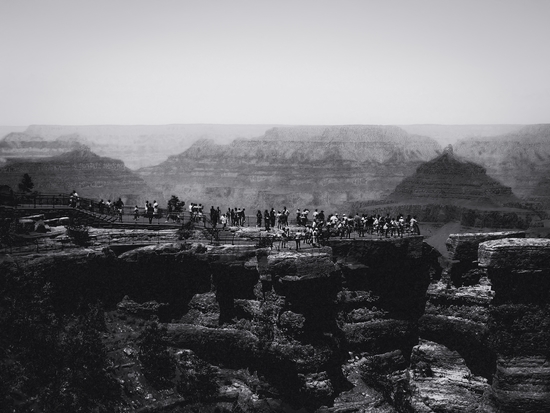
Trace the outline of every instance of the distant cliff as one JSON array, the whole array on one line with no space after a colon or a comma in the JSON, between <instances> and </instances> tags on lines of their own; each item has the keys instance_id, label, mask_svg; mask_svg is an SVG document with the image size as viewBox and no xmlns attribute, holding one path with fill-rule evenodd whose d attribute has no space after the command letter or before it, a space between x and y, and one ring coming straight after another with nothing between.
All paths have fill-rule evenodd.
<instances>
[{"instance_id":1,"label":"distant cliff","mask_svg":"<svg viewBox=\"0 0 550 413\"><path fill-rule=\"evenodd\" d=\"M0 142L0 165L9 159L20 158L36 158L49 157L57 155L77 149L82 149L87 147L74 136L59 137L54 140L46 140L42 137L30 134L18 132L12 132L5 136Z\"/></svg>"},{"instance_id":2,"label":"distant cliff","mask_svg":"<svg viewBox=\"0 0 550 413\"><path fill-rule=\"evenodd\" d=\"M112 157L123 160L126 166L132 169L148 166L155 165L166 160L168 156L182 152L198 139L206 138L225 143L237 138L248 138L260 136L273 125L222 125L194 124L182 125L175 124L171 125L30 125L24 133L31 136L38 136L50 141L66 136L73 136L90 147L96 154Z\"/></svg>"},{"instance_id":3,"label":"distant cliff","mask_svg":"<svg viewBox=\"0 0 550 413\"><path fill-rule=\"evenodd\" d=\"M487 170L488 175L511 187L518 196L527 197L538 195L537 187L541 181L547 177L550 171L550 124L526 126L514 132L491 137L481 137L461 140L455 145L455 152L460 156L484 166Z\"/></svg>"},{"instance_id":4,"label":"distant cliff","mask_svg":"<svg viewBox=\"0 0 550 413\"><path fill-rule=\"evenodd\" d=\"M84 147L60 155L30 160L12 160L0 168L0 181L16 189L24 173L29 173L35 185L34 189L45 193L68 193L75 189L81 196L89 198L117 199L121 196L125 203L142 203L147 198L161 198L160 192L152 189L138 176L127 168L121 160L101 157Z\"/></svg>"},{"instance_id":5,"label":"distant cliff","mask_svg":"<svg viewBox=\"0 0 550 413\"><path fill-rule=\"evenodd\" d=\"M227 145L220 145L204 140L196 142L191 148L155 167L143 168L138 173L153 187L162 187L166 194L174 193L186 200L227 207L242 206L261 209L273 206L335 208L357 200L378 199L386 195L406 176L412 174L418 165L434 157L441 148L433 139L409 134L395 126L300 126L296 127L279 127L268 130L261 138L236 140Z\"/></svg>"},{"instance_id":6,"label":"distant cliff","mask_svg":"<svg viewBox=\"0 0 550 413\"><path fill-rule=\"evenodd\" d=\"M512 193L511 188L503 185L486 174L485 168L475 163L464 160L455 155L450 145L443 154L419 166L414 174L404 179L390 195L388 199L398 201L448 204L466 206L501 206L506 203L520 202Z\"/></svg>"}]
</instances>

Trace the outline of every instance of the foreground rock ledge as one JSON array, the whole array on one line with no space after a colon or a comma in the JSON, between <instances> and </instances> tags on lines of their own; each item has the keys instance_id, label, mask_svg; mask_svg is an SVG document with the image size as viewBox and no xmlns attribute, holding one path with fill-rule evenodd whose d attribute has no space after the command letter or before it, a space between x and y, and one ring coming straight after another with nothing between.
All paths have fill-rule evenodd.
<instances>
[{"instance_id":1,"label":"foreground rock ledge","mask_svg":"<svg viewBox=\"0 0 550 413\"><path fill-rule=\"evenodd\" d=\"M524 270L546 270L550 269L550 240L546 239L530 238L523 239L513 238L508 238L499 240L487 241L480 244L478 252L478 266L486 268L514 268Z\"/></svg>"}]
</instances>

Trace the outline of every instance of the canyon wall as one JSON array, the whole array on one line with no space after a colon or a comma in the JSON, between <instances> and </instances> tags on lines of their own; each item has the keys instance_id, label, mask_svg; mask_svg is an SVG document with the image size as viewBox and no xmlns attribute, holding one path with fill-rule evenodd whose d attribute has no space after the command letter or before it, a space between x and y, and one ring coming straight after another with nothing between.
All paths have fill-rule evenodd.
<instances>
[{"instance_id":1,"label":"canyon wall","mask_svg":"<svg viewBox=\"0 0 550 413\"><path fill-rule=\"evenodd\" d=\"M511 187L518 196L543 200L547 202L548 193L539 194L537 187L540 182L547 178L550 167L550 125L546 124L525 126L514 132L490 137L481 137L461 140L454 145L455 150L457 154L486 168L488 175Z\"/></svg>"},{"instance_id":2,"label":"canyon wall","mask_svg":"<svg viewBox=\"0 0 550 413\"><path fill-rule=\"evenodd\" d=\"M217 142L226 143L237 138L250 138L263 135L262 134L273 125L222 125L194 124L184 125L175 124L171 125L30 125L25 131L26 136L41 137L46 140L50 141L72 137L87 145L96 153L100 155L120 159L131 169L155 165L164 161L170 156L181 152L188 148L195 140L208 138ZM0 150L0 158L3 154Z\"/></svg>"},{"instance_id":3,"label":"canyon wall","mask_svg":"<svg viewBox=\"0 0 550 413\"><path fill-rule=\"evenodd\" d=\"M152 186L162 188L166 194L174 193L187 201L227 207L244 206L252 210L270 207L304 208L302 207L333 209L354 201L379 199L387 195L406 176L411 175L419 164L436 156L441 147L432 139L409 134L394 126L305 126L301 127L280 127L271 129L261 138L234 141L227 145L219 145L209 141L199 141L180 155L170 157L167 161L157 166L140 169L139 174Z\"/></svg>"},{"instance_id":4,"label":"canyon wall","mask_svg":"<svg viewBox=\"0 0 550 413\"><path fill-rule=\"evenodd\" d=\"M39 158L32 160L12 160L0 168L0 178L3 183L8 185L16 191L24 173L29 173L34 184L34 189L40 192L57 194L62 193L68 194L75 190L82 197L94 199L115 200L120 197L128 206L137 204L141 207L146 199L162 199L162 193L149 187L138 175L128 169L121 160L99 156L85 147L51 157Z\"/></svg>"},{"instance_id":5,"label":"canyon wall","mask_svg":"<svg viewBox=\"0 0 550 413\"><path fill-rule=\"evenodd\" d=\"M54 140L46 140L42 137L31 135L21 132L12 132L5 136L0 142L0 166L8 160L15 159L31 159L42 158L60 155L66 152L87 148L84 144L73 137L62 138L58 138Z\"/></svg>"},{"instance_id":6,"label":"canyon wall","mask_svg":"<svg viewBox=\"0 0 550 413\"><path fill-rule=\"evenodd\" d=\"M116 307L134 315L141 310L147 317L156 307L167 328L167 339L174 352L187 351L221 370L213 375L240 389L230 400L251 413L276 400L309 411L461 412L546 412L550 408L548 391L550 372L547 363L550 314L547 299L550 289L550 241L542 239L526 239L523 232L451 235L447 243L453 265L442 272L437 262L439 254L417 237L389 240L329 240L329 246L311 251L274 250L249 246L216 246L182 243L153 245L130 250L117 257L109 248L76 250L47 254L35 254L1 262L4 276L17 267L48 283L51 296L65 313L87 302L101 299L107 310ZM211 407L226 400L226 394L202 402ZM152 405L138 390L133 397L143 406ZM244 379L243 369L257 372L257 377ZM141 377L134 386L149 386ZM116 350L123 357L127 347ZM164 305L143 304L153 300Z\"/></svg>"}]
</instances>

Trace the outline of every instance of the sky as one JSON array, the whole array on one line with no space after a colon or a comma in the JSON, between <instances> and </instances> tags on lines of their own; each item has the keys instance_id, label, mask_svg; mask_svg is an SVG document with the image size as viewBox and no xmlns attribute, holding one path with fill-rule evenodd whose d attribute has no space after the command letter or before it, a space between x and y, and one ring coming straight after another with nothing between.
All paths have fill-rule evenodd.
<instances>
[{"instance_id":1,"label":"sky","mask_svg":"<svg viewBox=\"0 0 550 413\"><path fill-rule=\"evenodd\" d=\"M219 0L148 0L0 0L0 125L61 124L65 125L210 123L228 124L525 124L550 122L550 0L340 0L336 1L313 0Z\"/></svg>"}]
</instances>

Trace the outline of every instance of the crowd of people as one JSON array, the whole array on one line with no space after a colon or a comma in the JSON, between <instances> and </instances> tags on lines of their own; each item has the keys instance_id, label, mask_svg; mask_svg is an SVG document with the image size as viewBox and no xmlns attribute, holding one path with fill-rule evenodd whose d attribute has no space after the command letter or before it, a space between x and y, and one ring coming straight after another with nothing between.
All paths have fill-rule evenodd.
<instances>
[{"instance_id":1,"label":"crowd of people","mask_svg":"<svg viewBox=\"0 0 550 413\"><path fill-rule=\"evenodd\" d=\"M352 215L333 213L326 215L324 211L316 209L311 213L308 208L295 210L294 223L299 229L291 234L289 227L291 212L285 205L281 210L269 209L257 210L256 217L256 226L277 234L283 247L291 240L296 241L296 248L300 249L301 241L314 246L320 245L324 239L334 236L339 236L343 238L351 238L354 233L360 238L368 235L388 238L421 233L415 216L399 214L395 216L375 214L356 213ZM249 225L245 208L241 207L229 208L223 213L219 207L211 206L208 217L212 228L225 230L229 226L235 227ZM115 201L101 199L95 206L91 201L90 206L91 211L97 210L100 214L117 214L119 222L123 221L124 203L120 197ZM146 217L150 225L155 217L159 219L162 215L157 200L152 202L146 201L141 215L137 204L133 209L133 220L137 222L141 216ZM175 196L175 200L168 201L166 212L166 222L183 223L184 219L183 208L186 202L180 202ZM191 222L206 222L207 218L202 204L190 203L188 209ZM69 205L73 207L81 207L78 195L74 189L70 196Z\"/></svg>"},{"instance_id":2,"label":"crowd of people","mask_svg":"<svg viewBox=\"0 0 550 413\"><path fill-rule=\"evenodd\" d=\"M257 226L262 228L262 219L266 231L271 231L277 223L277 229L283 231L277 231L276 236L280 244L279 248L286 248L290 241L295 241L297 251L301 248L302 241L314 247L322 245L324 241L331 237L338 236L342 238L351 238L354 232L360 238L367 235L387 238L400 237L407 235L420 235L420 231L416 217L408 215L406 218L402 213L392 218L389 213L385 216L362 214L349 215L335 213L325 216L324 210L319 211L315 208L310 221L308 209L296 210L295 221L300 230L291 233L288 224L289 211L285 208L276 212L273 208L269 211L265 210L263 214L258 210L257 217Z\"/></svg>"}]
</instances>

